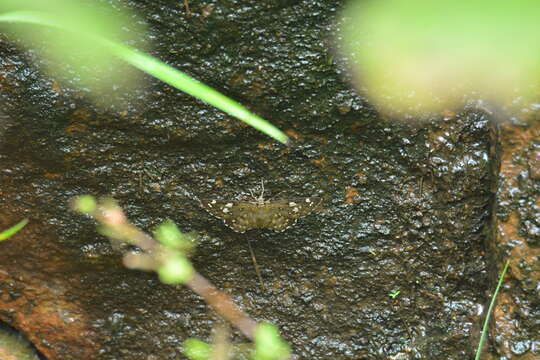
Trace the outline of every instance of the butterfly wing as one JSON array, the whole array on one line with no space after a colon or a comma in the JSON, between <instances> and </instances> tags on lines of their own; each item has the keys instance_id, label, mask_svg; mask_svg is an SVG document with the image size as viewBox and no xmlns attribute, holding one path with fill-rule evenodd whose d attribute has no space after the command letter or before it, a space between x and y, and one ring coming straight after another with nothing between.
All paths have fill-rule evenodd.
<instances>
[{"instance_id":1,"label":"butterfly wing","mask_svg":"<svg viewBox=\"0 0 540 360\"><path fill-rule=\"evenodd\" d=\"M320 198L297 198L295 199L279 200L271 202L265 205L270 218L265 228L278 232L282 232L294 225L295 225L298 219L307 215L319 207L322 201Z\"/></svg>"},{"instance_id":2,"label":"butterfly wing","mask_svg":"<svg viewBox=\"0 0 540 360\"><path fill-rule=\"evenodd\" d=\"M214 200L201 200L201 206L208 212L214 216L221 219L225 224L227 226L236 232L243 233L246 231L257 227L253 220L253 209L256 205L250 202L238 201L225 201L212 199Z\"/></svg>"}]
</instances>

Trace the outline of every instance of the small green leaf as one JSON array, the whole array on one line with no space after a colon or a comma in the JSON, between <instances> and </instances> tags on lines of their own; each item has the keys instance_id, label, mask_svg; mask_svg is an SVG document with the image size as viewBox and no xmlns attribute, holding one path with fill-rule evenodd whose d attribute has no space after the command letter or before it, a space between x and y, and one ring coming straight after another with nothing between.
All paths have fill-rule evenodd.
<instances>
[{"instance_id":1,"label":"small green leaf","mask_svg":"<svg viewBox=\"0 0 540 360\"><path fill-rule=\"evenodd\" d=\"M183 238L182 234L174 222L167 220L158 226L154 233L155 238L161 243L166 246L177 249L184 247L185 242Z\"/></svg>"},{"instance_id":2,"label":"small green leaf","mask_svg":"<svg viewBox=\"0 0 540 360\"><path fill-rule=\"evenodd\" d=\"M212 352L212 347L208 344L198 339L190 338L184 341L184 354L192 360L205 360L209 359Z\"/></svg>"},{"instance_id":3,"label":"small green leaf","mask_svg":"<svg viewBox=\"0 0 540 360\"><path fill-rule=\"evenodd\" d=\"M255 351L253 357L254 360L277 360L288 359L290 355L290 346L284 342L279 335L279 332L276 326L268 323L261 323L255 331Z\"/></svg>"},{"instance_id":4,"label":"small green leaf","mask_svg":"<svg viewBox=\"0 0 540 360\"><path fill-rule=\"evenodd\" d=\"M88 214L96 210L97 205L96 201L93 196L87 195L83 195L81 196L80 196L75 200L74 205L75 210L80 212L84 214Z\"/></svg>"},{"instance_id":5,"label":"small green leaf","mask_svg":"<svg viewBox=\"0 0 540 360\"><path fill-rule=\"evenodd\" d=\"M2 232L0 232L0 242L9 238L15 234L19 231L28 223L28 219L23 219L22 221Z\"/></svg>"},{"instance_id":6,"label":"small green leaf","mask_svg":"<svg viewBox=\"0 0 540 360\"><path fill-rule=\"evenodd\" d=\"M400 290L399 290L389 293L389 296L393 299L394 299L400 294Z\"/></svg>"},{"instance_id":7,"label":"small green leaf","mask_svg":"<svg viewBox=\"0 0 540 360\"><path fill-rule=\"evenodd\" d=\"M184 343L184 353L189 359L194 360L205 360L209 359L211 352L211 346L203 341L193 338L188 338Z\"/></svg>"},{"instance_id":8,"label":"small green leaf","mask_svg":"<svg viewBox=\"0 0 540 360\"><path fill-rule=\"evenodd\" d=\"M166 258L165 262L161 265L157 271L160 281L166 284L181 284L185 283L190 280L192 276L194 271L192 265L184 256L176 254L178 255L173 255Z\"/></svg>"}]
</instances>

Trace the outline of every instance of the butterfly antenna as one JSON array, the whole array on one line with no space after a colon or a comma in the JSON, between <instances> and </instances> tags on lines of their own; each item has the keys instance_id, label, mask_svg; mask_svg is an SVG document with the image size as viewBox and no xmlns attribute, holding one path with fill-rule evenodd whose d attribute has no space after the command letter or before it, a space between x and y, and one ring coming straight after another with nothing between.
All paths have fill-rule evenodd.
<instances>
[{"instance_id":1,"label":"butterfly antenna","mask_svg":"<svg viewBox=\"0 0 540 360\"><path fill-rule=\"evenodd\" d=\"M250 240L247 238L248 245L250 252L251 256L255 271L258 277L260 284L263 289L266 289L266 287L263 281L258 264L257 263L254 253L252 249Z\"/></svg>"}]
</instances>

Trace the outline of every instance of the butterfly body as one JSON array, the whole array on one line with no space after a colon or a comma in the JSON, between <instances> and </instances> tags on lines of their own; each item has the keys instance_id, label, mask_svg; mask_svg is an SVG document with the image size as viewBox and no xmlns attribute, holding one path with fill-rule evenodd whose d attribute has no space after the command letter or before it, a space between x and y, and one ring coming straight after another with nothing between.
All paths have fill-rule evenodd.
<instances>
[{"instance_id":1,"label":"butterfly body","mask_svg":"<svg viewBox=\"0 0 540 360\"><path fill-rule=\"evenodd\" d=\"M264 200L261 196L252 201L235 201L211 200L202 200L200 205L211 214L223 220L226 225L236 232L243 233L246 231L254 229L269 229L277 232L281 232L294 225L299 218L307 215L317 208L321 201L319 198L305 198L274 200Z\"/></svg>"}]
</instances>

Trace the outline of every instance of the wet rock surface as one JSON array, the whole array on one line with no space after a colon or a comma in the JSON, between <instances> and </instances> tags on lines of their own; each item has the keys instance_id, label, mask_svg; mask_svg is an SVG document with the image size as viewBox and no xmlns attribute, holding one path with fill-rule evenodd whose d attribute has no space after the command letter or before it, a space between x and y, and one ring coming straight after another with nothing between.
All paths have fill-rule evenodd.
<instances>
[{"instance_id":1,"label":"wet rock surface","mask_svg":"<svg viewBox=\"0 0 540 360\"><path fill-rule=\"evenodd\" d=\"M491 145L489 118L481 110L469 109L436 117L422 125L400 123L382 117L342 79L343 70L335 66L329 46L337 7L334 2L306 1L270 1L190 2L190 15L179 1L135 1L126 3L145 17L154 40L153 54L231 96L287 132L296 143L288 148L198 101L150 78L146 87L134 92L117 91L126 108L92 106L82 92L60 85L40 72L42 61L31 52L18 50L4 37L0 43L0 81L3 112L0 122L1 195L3 214L0 224L5 228L26 215L32 221L27 230L0 246L0 319L23 331L48 359L161 359L181 356L181 343L190 336L208 340L212 327L220 320L199 298L185 289L161 285L153 274L125 270L105 239L96 233L94 222L70 212L68 201L79 194L111 195L121 203L133 223L148 231L169 217L184 231L197 231L203 237L192 260L198 270L256 319L277 323L298 359L465 359L475 350L483 307L496 279L484 246L490 239L492 186L497 169ZM323 198L323 209L306 217L284 233L257 231L237 235L198 206L199 198L239 199L257 186L264 179L267 197L317 196ZM256 276L246 240L250 239L266 288L262 288ZM523 229L535 232L532 217ZM236 334L234 342L246 341Z\"/></svg>"},{"instance_id":2,"label":"wet rock surface","mask_svg":"<svg viewBox=\"0 0 540 360\"><path fill-rule=\"evenodd\" d=\"M499 180L497 186L496 206L494 210L493 235L488 247L490 252L494 256L498 272L508 258L510 262L510 274L504 288L499 296L491 329L493 344L499 355L509 359L534 359L540 356L540 278L540 244L539 240L540 228L540 181L536 175L540 168L538 157L540 130L537 111L530 110L519 118L502 125L499 132L500 158Z\"/></svg>"}]
</instances>

